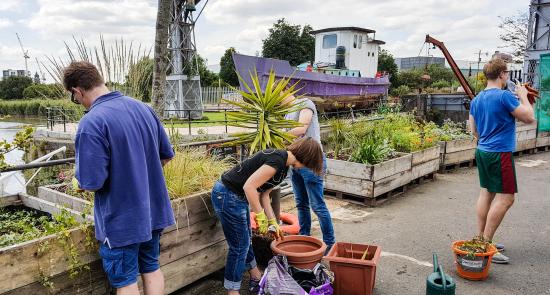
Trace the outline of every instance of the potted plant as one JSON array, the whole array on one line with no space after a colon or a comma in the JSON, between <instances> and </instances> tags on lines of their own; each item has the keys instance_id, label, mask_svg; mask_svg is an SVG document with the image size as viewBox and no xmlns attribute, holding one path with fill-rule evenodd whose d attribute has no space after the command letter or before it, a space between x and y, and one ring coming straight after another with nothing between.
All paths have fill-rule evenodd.
<instances>
[{"instance_id":1,"label":"potted plant","mask_svg":"<svg viewBox=\"0 0 550 295\"><path fill-rule=\"evenodd\" d=\"M486 241L481 238L476 237L471 240L464 240L456 241L451 245L455 256L456 267L458 275L469 280L484 280L488 277L491 264L492 257L497 251L496 246L490 242Z\"/></svg>"}]
</instances>

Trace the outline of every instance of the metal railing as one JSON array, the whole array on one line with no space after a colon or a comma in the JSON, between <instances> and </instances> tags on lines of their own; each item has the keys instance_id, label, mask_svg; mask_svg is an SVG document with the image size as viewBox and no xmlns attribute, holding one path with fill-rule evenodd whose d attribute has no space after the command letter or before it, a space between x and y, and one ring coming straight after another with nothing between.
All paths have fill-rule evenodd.
<instances>
[{"instance_id":1,"label":"metal railing","mask_svg":"<svg viewBox=\"0 0 550 295\"><path fill-rule=\"evenodd\" d=\"M242 96L229 87L202 87L202 103L205 105L217 105L221 104L223 99L234 101L242 101Z\"/></svg>"}]
</instances>

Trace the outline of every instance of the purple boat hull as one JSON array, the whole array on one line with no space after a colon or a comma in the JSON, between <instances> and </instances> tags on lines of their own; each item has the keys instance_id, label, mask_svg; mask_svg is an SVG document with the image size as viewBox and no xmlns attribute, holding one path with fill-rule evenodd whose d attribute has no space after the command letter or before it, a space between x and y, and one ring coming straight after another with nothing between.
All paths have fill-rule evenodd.
<instances>
[{"instance_id":1,"label":"purple boat hull","mask_svg":"<svg viewBox=\"0 0 550 295\"><path fill-rule=\"evenodd\" d=\"M261 84L262 88L265 87L270 72L272 69L277 77L292 77L291 83L299 82L298 87L301 89L298 94L325 98L336 97L370 97L383 95L387 94L390 84L387 76L379 78L353 77L340 76L314 72L299 71L290 66L289 61L236 54L232 54L236 70L248 85L252 87L252 83L250 75L256 68ZM240 86L244 91L242 81Z\"/></svg>"}]
</instances>

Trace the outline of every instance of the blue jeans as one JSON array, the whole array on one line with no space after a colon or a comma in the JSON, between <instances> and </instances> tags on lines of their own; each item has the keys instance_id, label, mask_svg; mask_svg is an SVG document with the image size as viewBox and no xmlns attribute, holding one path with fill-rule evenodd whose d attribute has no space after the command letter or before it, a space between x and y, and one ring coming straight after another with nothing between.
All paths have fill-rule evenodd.
<instances>
[{"instance_id":1,"label":"blue jeans","mask_svg":"<svg viewBox=\"0 0 550 295\"><path fill-rule=\"evenodd\" d=\"M99 253L101 257L104 270L112 287L117 288L128 286L137 282L138 274L150 273L159 269L160 237L162 230L156 230L152 232L152 239L146 242L133 244L121 247L111 248L105 243L100 244Z\"/></svg>"},{"instance_id":2,"label":"blue jeans","mask_svg":"<svg viewBox=\"0 0 550 295\"><path fill-rule=\"evenodd\" d=\"M315 174L311 169L304 167L305 168L293 169L291 179L297 207L301 235L310 235L311 221L310 207L318 218L323 236L323 240L329 249L335 242L334 229L329 211L324 200L324 188L323 177ZM323 158L323 170L326 171L326 158Z\"/></svg>"},{"instance_id":3,"label":"blue jeans","mask_svg":"<svg viewBox=\"0 0 550 295\"><path fill-rule=\"evenodd\" d=\"M251 238L252 234L250 222L250 214L248 202L231 191L218 181L214 186L211 196L214 209L221 223L223 231L229 246L226 262L224 277L224 287L229 290L240 290L241 282L244 271L252 269L257 266L251 243Z\"/></svg>"}]
</instances>

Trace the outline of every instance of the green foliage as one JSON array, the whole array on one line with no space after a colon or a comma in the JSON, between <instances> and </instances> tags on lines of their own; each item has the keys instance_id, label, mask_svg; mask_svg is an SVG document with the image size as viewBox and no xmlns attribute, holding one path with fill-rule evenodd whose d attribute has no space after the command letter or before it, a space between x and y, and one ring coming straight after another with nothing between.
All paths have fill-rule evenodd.
<instances>
[{"instance_id":1,"label":"green foliage","mask_svg":"<svg viewBox=\"0 0 550 295\"><path fill-rule=\"evenodd\" d=\"M27 209L19 210L12 208L1 207L0 210L0 248L31 240L73 228L77 225L76 219L67 210L63 210L58 214L52 216L51 218L36 211Z\"/></svg>"},{"instance_id":2,"label":"green foliage","mask_svg":"<svg viewBox=\"0 0 550 295\"><path fill-rule=\"evenodd\" d=\"M0 98L13 100L17 99L21 99L24 97L23 92L26 88L33 84L33 80L29 77L19 76L11 76L0 81Z\"/></svg>"},{"instance_id":3,"label":"green foliage","mask_svg":"<svg viewBox=\"0 0 550 295\"><path fill-rule=\"evenodd\" d=\"M433 81L441 81L439 80L449 81L456 80L456 78L453 73L452 70L441 65L437 64L431 64L430 66L429 64L427 71L428 75L430 75L430 80Z\"/></svg>"},{"instance_id":4,"label":"green foliage","mask_svg":"<svg viewBox=\"0 0 550 295\"><path fill-rule=\"evenodd\" d=\"M395 62L393 55L388 51L384 49L379 49L378 56L378 60L377 71L381 72L383 71L389 73L390 77L391 87L396 88L399 86L398 81L398 68Z\"/></svg>"},{"instance_id":5,"label":"green foliage","mask_svg":"<svg viewBox=\"0 0 550 295\"><path fill-rule=\"evenodd\" d=\"M398 75L398 80L400 84L401 85L405 85L411 89L417 89L421 87L422 87L423 83L421 76L424 74L422 70L417 69L413 69L411 70L404 70L399 72Z\"/></svg>"},{"instance_id":6,"label":"green foliage","mask_svg":"<svg viewBox=\"0 0 550 295\"><path fill-rule=\"evenodd\" d=\"M380 103L377 107L376 113L380 115L388 114L393 113L399 113L402 107L400 104Z\"/></svg>"},{"instance_id":7,"label":"green foliage","mask_svg":"<svg viewBox=\"0 0 550 295\"><path fill-rule=\"evenodd\" d=\"M468 132L464 124L454 122L450 119L446 119L441 127L437 128L435 131L437 135L441 141L448 141L460 139L467 139L473 137Z\"/></svg>"},{"instance_id":8,"label":"green foliage","mask_svg":"<svg viewBox=\"0 0 550 295\"><path fill-rule=\"evenodd\" d=\"M232 56L233 53L237 53L234 47L229 47L225 52L220 61L220 69L219 78L229 85L234 86L238 86L239 84L238 76L237 76Z\"/></svg>"},{"instance_id":9,"label":"green foliage","mask_svg":"<svg viewBox=\"0 0 550 295\"><path fill-rule=\"evenodd\" d=\"M401 85L396 88L391 89L390 91L390 95L398 97L401 97L410 93L411 91L411 89L406 85Z\"/></svg>"},{"instance_id":10,"label":"green foliage","mask_svg":"<svg viewBox=\"0 0 550 295\"><path fill-rule=\"evenodd\" d=\"M444 80L439 80L434 82L433 82L431 86L434 88L441 89L441 88L450 87L451 85L452 84L448 81Z\"/></svg>"},{"instance_id":11,"label":"green foliage","mask_svg":"<svg viewBox=\"0 0 550 295\"><path fill-rule=\"evenodd\" d=\"M84 112L84 108L69 101L69 100L36 99L32 100L0 100L0 115L23 116L46 116L47 114L46 107L63 107L68 114L72 114L69 119L72 120L77 120L81 118Z\"/></svg>"},{"instance_id":12,"label":"green foliage","mask_svg":"<svg viewBox=\"0 0 550 295\"><path fill-rule=\"evenodd\" d=\"M329 119L328 123L330 130L326 140L330 147L334 152L335 158L339 158L341 150L348 147L349 139L352 135L351 130L351 123L347 122L342 119L337 118L335 119Z\"/></svg>"},{"instance_id":13,"label":"green foliage","mask_svg":"<svg viewBox=\"0 0 550 295\"><path fill-rule=\"evenodd\" d=\"M277 80L275 78L275 73L271 70L264 90L262 89L258 75L256 71L250 74L253 85L248 85L246 81L238 76L246 91L234 88L232 89L243 96L243 102L237 102L229 100L222 100L228 104L233 105L241 109L241 111L228 113L229 121L232 126L254 129L254 131L249 133L238 134L236 140L229 144L250 144L250 153L269 148L283 148L286 142L289 142L295 137L284 130L300 126L298 122L283 118L287 114L297 111L303 107L300 105L296 105L292 102L282 103L286 98L296 93L296 89L297 83L290 86L290 77Z\"/></svg>"},{"instance_id":14,"label":"green foliage","mask_svg":"<svg viewBox=\"0 0 550 295\"><path fill-rule=\"evenodd\" d=\"M60 84L34 84L24 89L23 95L25 99L61 99L65 97L63 86Z\"/></svg>"},{"instance_id":15,"label":"green foliage","mask_svg":"<svg viewBox=\"0 0 550 295\"><path fill-rule=\"evenodd\" d=\"M468 78L469 85L474 89L475 93L478 93L485 89L487 84L487 80L483 72L480 72L476 75Z\"/></svg>"},{"instance_id":16,"label":"green foliage","mask_svg":"<svg viewBox=\"0 0 550 295\"><path fill-rule=\"evenodd\" d=\"M130 96L145 102L150 102L151 100L152 85L153 73L153 69L154 63L153 59L147 56L143 56L137 63L130 65L126 82L126 86L130 89L130 93L127 94Z\"/></svg>"},{"instance_id":17,"label":"green foliage","mask_svg":"<svg viewBox=\"0 0 550 295\"><path fill-rule=\"evenodd\" d=\"M351 154L350 160L354 162L372 165L379 163L389 158L394 152L393 148L391 148L388 139L380 136L373 132L367 135L361 143L359 147Z\"/></svg>"},{"instance_id":18,"label":"green foliage","mask_svg":"<svg viewBox=\"0 0 550 295\"><path fill-rule=\"evenodd\" d=\"M0 139L0 169L4 169L8 166L5 162L5 155L10 152L17 149L25 151L29 150L34 131L33 127L27 126L26 128L16 133L14 140L10 143L5 139Z\"/></svg>"},{"instance_id":19,"label":"green foliage","mask_svg":"<svg viewBox=\"0 0 550 295\"><path fill-rule=\"evenodd\" d=\"M315 46L315 39L310 33L312 30L311 26L307 25L302 28L300 25L291 25L283 18L277 21L269 31L269 35L263 42L262 53L264 57L280 59L289 61L292 66L296 66L304 62L313 62Z\"/></svg>"},{"instance_id":20,"label":"green foliage","mask_svg":"<svg viewBox=\"0 0 550 295\"><path fill-rule=\"evenodd\" d=\"M185 149L178 149L175 156L164 168L164 174L170 198L175 199L184 197L197 192L211 189L223 172L230 168L230 164L228 160L220 159L210 156L203 152L197 150Z\"/></svg>"}]
</instances>

